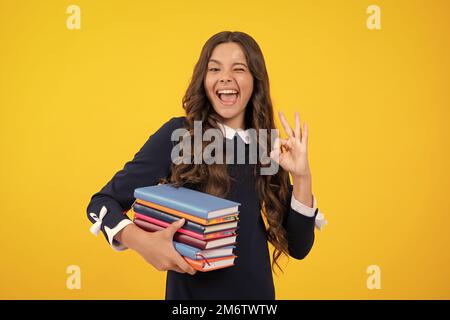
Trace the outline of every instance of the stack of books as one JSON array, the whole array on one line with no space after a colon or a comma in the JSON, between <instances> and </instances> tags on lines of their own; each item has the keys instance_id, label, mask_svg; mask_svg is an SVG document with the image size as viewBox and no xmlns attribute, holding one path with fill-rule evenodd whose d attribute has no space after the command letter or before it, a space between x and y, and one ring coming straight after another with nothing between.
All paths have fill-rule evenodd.
<instances>
[{"instance_id":1,"label":"stack of books","mask_svg":"<svg viewBox=\"0 0 450 320\"><path fill-rule=\"evenodd\" d=\"M236 243L239 214L239 203L231 201L205 193L183 187L174 187L168 184L158 184L160 185L138 188L134 190L135 201L131 208L134 214L134 223L141 228L149 232L160 231L183 217L186 223L175 233L173 242L175 248L193 268L199 271L210 271L232 266L236 257L233 253Z\"/></svg>"}]
</instances>

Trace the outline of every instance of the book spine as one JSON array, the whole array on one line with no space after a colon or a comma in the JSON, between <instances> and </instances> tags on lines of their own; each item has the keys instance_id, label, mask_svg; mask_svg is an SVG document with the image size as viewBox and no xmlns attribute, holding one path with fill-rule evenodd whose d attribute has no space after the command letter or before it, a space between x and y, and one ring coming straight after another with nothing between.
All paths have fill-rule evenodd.
<instances>
[{"instance_id":1,"label":"book spine","mask_svg":"<svg viewBox=\"0 0 450 320\"><path fill-rule=\"evenodd\" d=\"M150 222L163 227L168 227L169 223L159 220L134 212L135 217L136 217L142 220ZM179 232L198 239L203 240L204 240L204 235L202 234L197 233L190 230L187 230L183 228L181 228L177 230Z\"/></svg>"},{"instance_id":2,"label":"book spine","mask_svg":"<svg viewBox=\"0 0 450 320\"><path fill-rule=\"evenodd\" d=\"M208 223L208 220L192 215L164 206L151 202L138 198L134 201L144 206L153 208L182 218L185 218L192 221L200 224L205 225Z\"/></svg>"},{"instance_id":3,"label":"book spine","mask_svg":"<svg viewBox=\"0 0 450 320\"><path fill-rule=\"evenodd\" d=\"M202 250L206 248L207 242L187 235L179 232L175 232L173 239L178 242L187 244L191 246ZM134 222L135 224L144 230L149 232L153 232L158 231L166 229L165 228L145 221L135 217Z\"/></svg>"},{"instance_id":4,"label":"book spine","mask_svg":"<svg viewBox=\"0 0 450 320\"><path fill-rule=\"evenodd\" d=\"M181 219L180 217L174 216L164 212L135 203L133 206L133 210L138 213L152 217L156 219L171 223L175 222ZM206 227L191 221L187 220L183 226L184 229L190 230L194 232L200 233L204 233Z\"/></svg>"},{"instance_id":5,"label":"book spine","mask_svg":"<svg viewBox=\"0 0 450 320\"><path fill-rule=\"evenodd\" d=\"M177 201L175 197L172 199L159 196L156 194L144 193L137 189L134 192L134 197L147 201L151 202L183 212L199 217L203 219L207 219L208 212L201 208L195 208L191 205L188 205L182 202Z\"/></svg>"},{"instance_id":6,"label":"book spine","mask_svg":"<svg viewBox=\"0 0 450 320\"><path fill-rule=\"evenodd\" d=\"M175 241L173 241L174 246L176 250L180 253L180 255L190 258L194 260L199 260L199 258L197 255L197 254L200 250L197 249L185 244Z\"/></svg>"},{"instance_id":7,"label":"book spine","mask_svg":"<svg viewBox=\"0 0 450 320\"><path fill-rule=\"evenodd\" d=\"M204 269L207 263L206 260L194 260L187 257L185 257L185 259L192 267L198 271L205 272L207 272L219 269L230 267L234 265L234 260L229 264L222 266L215 267L204 270L206 269ZM208 263L221 260L224 258L220 258L218 259L210 259L209 258ZM231 258L229 257L225 257L225 259ZM235 256L230 256L233 257L237 257Z\"/></svg>"}]
</instances>

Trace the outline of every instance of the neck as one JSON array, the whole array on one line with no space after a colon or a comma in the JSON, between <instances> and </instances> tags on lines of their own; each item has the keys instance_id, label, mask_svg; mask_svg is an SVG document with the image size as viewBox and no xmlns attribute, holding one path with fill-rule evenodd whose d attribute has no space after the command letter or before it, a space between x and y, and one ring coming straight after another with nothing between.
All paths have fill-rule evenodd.
<instances>
[{"instance_id":1,"label":"neck","mask_svg":"<svg viewBox=\"0 0 450 320\"><path fill-rule=\"evenodd\" d=\"M222 119L222 123L229 127L230 127L236 130L239 129L245 129L245 123L243 115L241 117L239 114L239 116L229 119Z\"/></svg>"}]
</instances>

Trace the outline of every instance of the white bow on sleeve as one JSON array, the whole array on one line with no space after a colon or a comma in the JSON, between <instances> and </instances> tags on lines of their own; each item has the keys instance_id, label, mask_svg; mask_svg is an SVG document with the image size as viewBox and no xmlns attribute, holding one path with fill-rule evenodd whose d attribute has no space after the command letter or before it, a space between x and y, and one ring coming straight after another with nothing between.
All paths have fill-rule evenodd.
<instances>
[{"instance_id":1,"label":"white bow on sleeve","mask_svg":"<svg viewBox=\"0 0 450 320\"><path fill-rule=\"evenodd\" d=\"M102 221L105 216L107 213L107 208L104 206L103 205L101 209L98 217L96 213L90 213L89 215L96 221L90 228L90 232L97 236L98 236L99 233L101 229Z\"/></svg>"}]
</instances>

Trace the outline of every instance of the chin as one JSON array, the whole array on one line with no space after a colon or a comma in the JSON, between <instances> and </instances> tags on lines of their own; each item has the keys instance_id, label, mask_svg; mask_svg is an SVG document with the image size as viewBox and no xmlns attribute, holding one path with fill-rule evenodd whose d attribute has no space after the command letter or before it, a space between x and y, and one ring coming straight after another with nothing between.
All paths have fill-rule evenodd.
<instances>
[{"instance_id":1,"label":"chin","mask_svg":"<svg viewBox=\"0 0 450 320\"><path fill-rule=\"evenodd\" d=\"M239 110L227 109L222 107L214 108L217 114L218 114L224 119L231 119L235 117L240 113Z\"/></svg>"}]
</instances>

